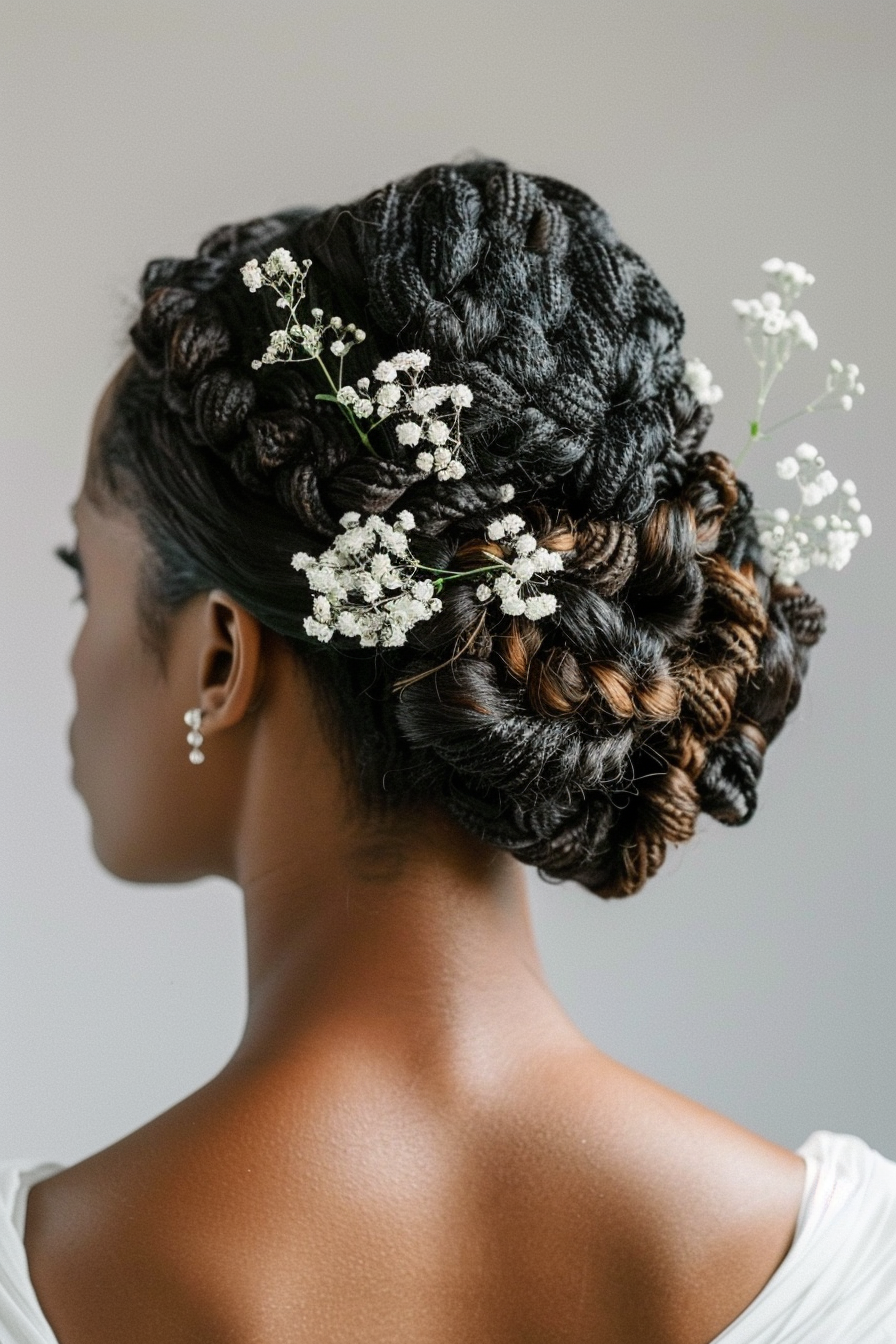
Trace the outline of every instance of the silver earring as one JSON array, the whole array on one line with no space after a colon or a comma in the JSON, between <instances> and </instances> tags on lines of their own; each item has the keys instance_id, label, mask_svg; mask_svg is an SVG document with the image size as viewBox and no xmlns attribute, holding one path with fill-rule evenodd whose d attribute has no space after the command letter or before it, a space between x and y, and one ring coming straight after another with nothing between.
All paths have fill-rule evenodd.
<instances>
[{"instance_id":1,"label":"silver earring","mask_svg":"<svg viewBox=\"0 0 896 1344\"><path fill-rule=\"evenodd\" d=\"M189 759L190 763L197 765L204 763L205 756L201 749L204 739L201 730L202 710L197 707L187 711L184 716L184 721L190 729L187 735L187 741L190 746Z\"/></svg>"}]
</instances>

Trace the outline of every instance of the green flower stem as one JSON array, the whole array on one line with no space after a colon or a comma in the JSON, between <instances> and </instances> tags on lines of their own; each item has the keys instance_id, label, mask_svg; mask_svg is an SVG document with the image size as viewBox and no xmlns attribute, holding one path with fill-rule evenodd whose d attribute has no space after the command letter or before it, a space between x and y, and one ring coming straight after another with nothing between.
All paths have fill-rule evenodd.
<instances>
[{"instance_id":1,"label":"green flower stem","mask_svg":"<svg viewBox=\"0 0 896 1344\"><path fill-rule=\"evenodd\" d=\"M369 452L379 460L379 455L370 443L367 432L364 431L349 407L339 401L337 395L325 394L315 394L315 400L335 403L358 435ZM316 357L328 378L331 386L335 387L325 366L321 363L320 358Z\"/></svg>"},{"instance_id":2,"label":"green flower stem","mask_svg":"<svg viewBox=\"0 0 896 1344\"><path fill-rule=\"evenodd\" d=\"M434 582L434 586L437 592L440 592L446 583L454 580L465 579L478 575L494 572L502 569L507 570L511 568L506 562L497 562L492 565L461 571L449 571L424 565L417 562L416 567L425 571L440 576Z\"/></svg>"}]
</instances>

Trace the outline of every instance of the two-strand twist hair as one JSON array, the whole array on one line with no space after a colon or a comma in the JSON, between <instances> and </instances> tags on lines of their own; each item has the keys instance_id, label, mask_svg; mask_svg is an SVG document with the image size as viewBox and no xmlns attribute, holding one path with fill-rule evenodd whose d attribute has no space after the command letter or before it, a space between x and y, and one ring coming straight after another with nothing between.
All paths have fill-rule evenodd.
<instances>
[{"instance_id":1,"label":"two-strand twist hair","mask_svg":"<svg viewBox=\"0 0 896 1344\"><path fill-rule=\"evenodd\" d=\"M682 315L651 269L615 235L605 212L574 188L486 161L427 170L342 209L291 212L216 231L192 259L153 261L143 277L143 309L132 333L138 357L123 378L103 447L108 481L134 501L155 555L152 592L163 610L210 586L221 586L298 649L330 707L363 794L372 799L435 802L477 835L557 878L573 878L605 897L635 892L662 864L667 846L690 838L701 809L730 825L752 816L764 751L798 700L808 649L823 631L823 612L801 589L772 583L762 569L749 492L724 456L700 449L711 416L683 380ZM502 512L500 486L507 482L541 545L564 553L556 613L537 622L503 615L475 598L475 582L446 585L441 614L415 628L405 649L360 650L344 639L322 648L303 634L311 598L288 563L294 550L322 550L337 533L342 512L413 511L417 554L426 564L474 569L495 559L502 544L485 540L485 523ZM313 261L308 301L364 326L369 339L348 358L347 375L353 382L398 350L418 346L431 354L434 378L467 383L475 398L463 421L466 477L445 483L418 471L387 421L377 432L379 457L369 455L333 406L318 400L314 365L250 367L278 320L268 294L249 296L238 267L279 245Z\"/></svg>"}]
</instances>

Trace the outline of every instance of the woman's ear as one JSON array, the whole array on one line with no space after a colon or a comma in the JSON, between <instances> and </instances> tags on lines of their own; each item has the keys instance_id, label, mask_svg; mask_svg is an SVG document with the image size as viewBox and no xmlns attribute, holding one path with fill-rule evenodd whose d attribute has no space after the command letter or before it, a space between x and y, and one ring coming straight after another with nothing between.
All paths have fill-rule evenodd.
<instances>
[{"instance_id":1,"label":"woman's ear","mask_svg":"<svg viewBox=\"0 0 896 1344\"><path fill-rule=\"evenodd\" d=\"M262 633L259 622L225 592L215 589L205 596L205 604L200 617L205 632L201 644L198 674L199 688L198 704L202 711L202 732L208 734L239 724L256 702L263 680Z\"/></svg>"}]
</instances>

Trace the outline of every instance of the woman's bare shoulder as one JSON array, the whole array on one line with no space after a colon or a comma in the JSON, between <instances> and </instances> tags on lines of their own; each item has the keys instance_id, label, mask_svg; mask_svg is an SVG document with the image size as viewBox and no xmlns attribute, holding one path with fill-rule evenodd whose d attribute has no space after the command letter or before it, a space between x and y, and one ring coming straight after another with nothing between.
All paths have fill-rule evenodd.
<instances>
[{"instance_id":1,"label":"woman's bare shoulder","mask_svg":"<svg viewBox=\"0 0 896 1344\"><path fill-rule=\"evenodd\" d=\"M786 1255L793 1238L805 1182L806 1167L801 1157L582 1045L568 1060L546 1058L539 1093L543 1107L541 1131L562 1141L569 1204L575 1207L577 1235L591 1238L602 1293L615 1284L621 1321L631 1320L632 1338L686 1344L715 1338L757 1295ZM542 1213L550 1218L550 1200Z\"/></svg>"},{"instance_id":2,"label":"woman's bare shoulder","mask_svg":"<svg viewBox=\"0 0 896 1344\"><path fill-rule=\"evenodd\" d=\"M459 1340L463 1321L476 1322L478 1336L498 1339L541 1328L547 1337L590 1340L598 1326L608 1338L662 1344L704 1344L730 1323L761 1289L789 1249L805 1174L801 1159L583 1046L546 1050L495 1083L408 1102L405 1082L378 1081L358 1063L293 1103L289 1087L218 1087L202 1093L103 1153L35 1188L29 1203L28 1250L39 1298L65 1344L118 1339L123 1314L135 1306L159 1337L195 1344L238 1317L303 1297L319 1324L337 1300L349 1336L371 1318L364 1247L377 1267L378 1302L387 1317L428 1316L450 1279ZM395 1301L385 1286L392 1265ZM296 1329L285 1316L277 1329ZM340 1321L326 1326L339 1339Z\"/></svg>"}]
</instances>

